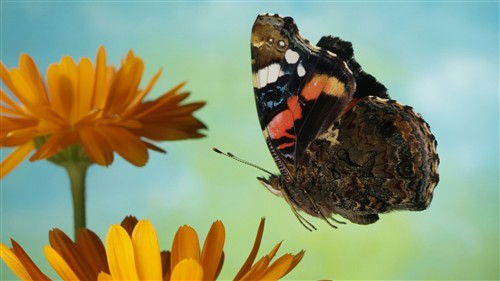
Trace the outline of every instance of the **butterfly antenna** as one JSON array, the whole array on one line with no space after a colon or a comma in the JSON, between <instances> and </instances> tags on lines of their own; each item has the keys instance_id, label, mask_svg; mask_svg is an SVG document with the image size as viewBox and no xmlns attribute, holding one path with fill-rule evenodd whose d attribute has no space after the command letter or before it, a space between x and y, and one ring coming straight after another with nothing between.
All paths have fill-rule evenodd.
<instances>
[{"instance_id":1,"label":"butterfly antenna","mask_svg":"<svg viewBox=\"0 0 500 281\"><path fill-rule=\"evenodd\" d=\"M212 148L215 152L226 156L230 158L239 162L255 168L269 174L269 175L273 175L274 174L270 172L263 168L252 163L242 159L229 152L225 153L214 147L215 148Z\"/></svg>"}]
</instances>

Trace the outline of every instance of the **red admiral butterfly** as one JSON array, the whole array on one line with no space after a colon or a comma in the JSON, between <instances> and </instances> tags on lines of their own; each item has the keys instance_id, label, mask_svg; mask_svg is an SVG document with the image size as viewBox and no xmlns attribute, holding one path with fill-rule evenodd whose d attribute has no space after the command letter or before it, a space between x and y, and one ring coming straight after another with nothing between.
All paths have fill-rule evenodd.
<instances>
[{"instance_id":1,"label":"red admiral butterfly","mask_svg":"<svg viewBox=\"0 0 500 281\"><path fill-rule=\"evenodd\" d=\"M273 175L268 178L258 178L263 185L276 195L284 197L297 217L306 228L315 227L299 214L299 210L323 219L335 227L328 219L335 220L331 214L338 214L354 223L361 224L371 224L378 220L378 214L398 210L424 211L429 205L439 178L437 171L439 160L436 150L437 143L427 123L410 107L389 99L386 88L372 76L364 71L354 58L352 44L337 37L325 36L314 46L301 36L292 18L266 14L258 16L252 28L251 45L253 84L259 121L268 147L281 175Z\"/></svg>"}]
</instances>

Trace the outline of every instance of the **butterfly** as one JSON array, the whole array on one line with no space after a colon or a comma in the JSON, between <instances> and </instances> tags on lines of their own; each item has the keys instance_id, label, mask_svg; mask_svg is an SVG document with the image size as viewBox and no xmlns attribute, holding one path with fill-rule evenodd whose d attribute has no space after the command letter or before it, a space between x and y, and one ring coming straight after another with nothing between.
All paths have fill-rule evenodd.
<instances>
[{"instance_id":1,"label":"butterfly","mask_svg":"<svg viewBox=\"0 0 500 281\"><path fill-rule=\"evenodd\" d=\"M315 46L302 36L292 18L273 14L258 15L252 28L251 43L252 79L259 122L268 148L279 170L279 174L257 178L272 193L285 199L300 222L308 229L316 228L302 216L299 211L323 219L335 228L333 221L338 222L332 215L339 215L356 224L372 224L379 219L379 214L397 210L417 211L426 209L431 202L434 190L439 180L438 170L439 158L436 150L437 142L428 125L410 106L402 105L389 97L386 87L370 74L366 73L355 59L352 44L337 37L323 36Z\"/></svg>"}]
</instances>

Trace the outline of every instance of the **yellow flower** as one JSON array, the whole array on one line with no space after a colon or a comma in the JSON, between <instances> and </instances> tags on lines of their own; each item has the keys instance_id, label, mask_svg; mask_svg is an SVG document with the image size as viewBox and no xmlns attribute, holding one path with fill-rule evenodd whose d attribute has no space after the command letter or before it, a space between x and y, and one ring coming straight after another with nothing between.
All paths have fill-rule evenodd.
<instances>
[{"instance_id":1,"label":"yellow flower","mask_svg":"<svg viewBox=\"0 0 500 281\"><path fill-rule=\"evenodd\" d=\"M225 239L225 232L224 225L219 221L214 222L201 249L196 231L192 228L186 225L179 228L173 240L171 252L160 252L157 235L151 223L146 220L137 221L134 217L128 217L119 225L111 225L106 240L106 247L92 231L85 229L79 231L75 243L59 229L52 230L49 234L50 246L46 246L44 250L47 259L50 264L63 280L215 280L221 271L224 258L223 248ZM264 227L264 220L262 218L254 245L249 256L233 280L278 280L291 271L302 259L304 252L300 252L295 255L285 254L271 263L281 244L280 242L266 255L254 263L262 238ZM0 249L1 257L10 269L22 280L51 280L43 274L16 242L12 240L12 250L0 242Z\"/></svg>"},{"instance_id":2,"label":"yellow flower","mask_svg":"<svg viewBox=\"0 0 500 281\"><path fill-rule=\"evenodd\" d=\"M17 147L1 164L0 178L16 167L32 150L37 149L30 159L32 161L49 158L56 161L64 161L69 159L56 159L59 153L66 148L74 149L66 154L72 157L89 157L91 162L106 166L113 162L115 152L134 165L143 167L148 159L148 148L161 152L166 152L149 141L176 140L192 138L199 138L203 136L198 130L206 128L204 124L194 117L192 113L203 106L205 102L199 102L180 104L190 93L178 91L185 84L181 83L155 100L145 102L144 99L159 78L160 70L143 89L139 89L144 67L143 61L130 51L118 70L106 63L106 51L102 46L98 51L95 68L88 58L82 58L77 65L70 56L63 57L59 64L53 64L48 67L46 77L47 83L44 82L32 58L25 53L20 56L20 66L9 70L0 62L0 75L4 84L10 91L10 95L0 88L0 105L1 117L0 142L2 147Z\"/></svg>"}]
</instances>

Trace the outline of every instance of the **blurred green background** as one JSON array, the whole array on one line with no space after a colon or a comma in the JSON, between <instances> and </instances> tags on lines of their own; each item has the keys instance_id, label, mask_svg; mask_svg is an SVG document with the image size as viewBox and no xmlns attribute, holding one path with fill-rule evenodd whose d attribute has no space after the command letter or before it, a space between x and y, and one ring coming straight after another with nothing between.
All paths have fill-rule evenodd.
<instances>
[{"instance_id":1,"label":"blurred green background","mask_svg":"<svg viewBox=\"0 0 500 281\"><path fill-rule=\"evenodd\" d=\"M183 80L189 81L185 89L192 92L190 101L205 100L209 105L194 114L209 126L205 139L158 144L169 154L151 153L149 163L143 168L137 168L118 157L110 167L91 166L87 180L87 225L104 238L110 224L119 222L128 214L151 219L160 237L161 248L168 249L178 227L185 224L193 225L203 240L213 220L222 220L226 226L225 263L220 279L232 279L250 251L260 218L267 217L260 257L276 243L285 240L280 253L306 251L305 259L285 278L291 280L320 279L499 279L499 2L440 2L198 2L25 2L1 1L1 59L7 67L17 67L20 53L31 54L43 74L50 63L58 62L66 54L77 60L85 55L94 61L99 45L106 46L109 62L117 65L130 49L145 60L144 86L160 67L164 70L150 97L156 97ZM334 230L320 220L308 217L319 230L310 233L297 221L284 200L273 196L255 180L261 172L216 154L210 149L216 146L273 171L278 172L262 137L255 109L251 78L249 37L252 25L257 15L266 12L292 16L305 37L316 43L322 35L331 34L353 42L357 59L367 72L371 73L387 86L393 98L415 107L429 123L439 143L441 181L437 187L430 209L418 213L404 212L382 215L380 221L370 227L347 223ZM27 161L1 181L1 242L10 245L9 237L16 239L42 268L55 278L43 255L43 245L48 244L47 231L56 227L72 234L72 209L70 203L69 182L64 170L46 161L31 163ZM2 263L1 280L14 279L14 274ZM10 151L4 148L2 158Z\"/></svg>"}]
</instances>

